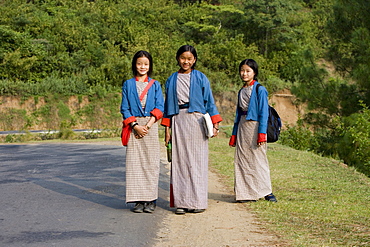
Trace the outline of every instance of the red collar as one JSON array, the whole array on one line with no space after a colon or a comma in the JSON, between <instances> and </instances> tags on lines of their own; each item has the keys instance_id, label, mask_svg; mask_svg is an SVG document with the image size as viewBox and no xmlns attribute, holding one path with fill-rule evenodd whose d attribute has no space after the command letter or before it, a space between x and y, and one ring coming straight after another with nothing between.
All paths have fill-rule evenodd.
<instances>
[{"instance_id":1,"label":"red collar","mask_svg":"<svg viewBox=\"0 0 370 247\"><path fill-rule=\"evenodd\" d=\"M144 81L144 82L148 82L148 76L147 76ZM136 79L134 80L139 81L137 77L134 78Z\"/></svg>"},{"instance_id":2,"label":"red collar","mask_svg":"<svg viewBox=\"0 0 370 247\"><path fill-rule=\"evenodd\" d=\"M256 80L252 80L250 84L247 86L251 86L255 84ZM242 85L244 86L242 87L248 87L246 86Z\"/></svg>"}]
</instances>

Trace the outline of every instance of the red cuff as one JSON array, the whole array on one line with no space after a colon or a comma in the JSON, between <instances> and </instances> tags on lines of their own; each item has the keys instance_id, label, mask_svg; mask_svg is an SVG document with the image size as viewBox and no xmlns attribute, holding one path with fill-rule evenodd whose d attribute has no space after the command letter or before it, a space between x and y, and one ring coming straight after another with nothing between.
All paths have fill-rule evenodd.
<instances>
[{"instance_id":1,"label":"red cuff","mask_svg":"<svg viewBox=\"0 0 370 247\"><path fill-rule=\"evenodd\" d=\"M267 134L262 133L258 133L258 138L257 143L263 142L267 142Z\"/></svg>"},{"instance_id":2,"label":"red cuff","mask_svg":"<svg viewBox=\"0 0 370 247\"><path fill-rule=\"evenodd\" d=\"M218 114L216 115L211 116L211 119L213 124L221 122L222 120L221 116Z\"/></svg>"},{"instance_id":3,"label":"red cuff","mask_svg":"<svg viewBox=\"0 0 370 247\"><path fill-rule=\"evenodd\" d=\"M124 127L129 124L136 121L136 117L134 116L133 116L126 118L123 122L123 127Z\"/></svg>"},{"instance_id":4,"label":"red cuff","mask_svg":"<svg viewBox=\"0 0 370 247\"><path fill-rule=\"evenodd\" d=\"M156 118L156 122L157 121L163 117L163 115L162 111L157 108L154 109L150 112L151 114L152 115Z\"/></svg>"},{"instance_id":5,"label":"red cuff","mask_svg":"<svg viewBox=\"0 0 370 247\"><path fill-rule=\"evenodd\" d=\"M231 146L235 146L236 144L236 135L232 135L230 138L229 145Z\"/></svg>"},{"instance_id":6,"label":"red cuff","mask_svg":"<svg viewBox=\"0 0 370 247\"><path fill-rule=\"evenodd\" d=\"M171 125L171 123L170 118L162 118L161 126L162 125L168 127L172 126Z\"/></svg>"}]
</instances>

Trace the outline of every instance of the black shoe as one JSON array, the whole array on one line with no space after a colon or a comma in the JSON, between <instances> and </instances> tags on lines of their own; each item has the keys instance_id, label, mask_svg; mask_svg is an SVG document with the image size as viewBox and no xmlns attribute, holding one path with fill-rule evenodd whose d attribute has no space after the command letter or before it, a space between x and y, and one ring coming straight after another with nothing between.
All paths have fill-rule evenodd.
<instances>
[{"instance_id":1,"label":"black shoe","mask_svg":"<svg viewBox=\"0 0 370 247\"><path fill-rule=\"evenodd\" d=\"M186 213L186 209L182 208L177 208L175 212L175 214L177 214L181 215Z\"/></svg>"},{"instance_id":2,"label":"black shoe","mask_svg":"<svg viewBox=\"0 0 370 247\"><path fill-rule=\"evenodd\" d=\"M201 213L205 211L205 209L192 209L190 210L189 211L189 212L194 213Z\"/></svg>"},{"instance_id":3,"label":"black shoe","mask_svg":"<svg viewBox=\"0 0 370 247\"><path fill-rule=\"evenodd\" d=\"M153 201L147 203L145 203L144 208L144 210L143 211L147 213L153 213L156 207L156 203Z\"/></svg>"},{"instance_id":4,"label":"black shoe","mask_svg":"<svg viewBox=\"0 0 370 247\"><path fill-rule=\"evenodd\" d=\"M257 200L238 200L235 202L240 203L246 203L257 202Z\"/></svg>"},{"instance_id":5,"label":"black shoe","mask_svg":"<svg viewBox=\"0 0 370 247\"><path fill-rule=\"evenodd\" d=\"M265 199L266 200L272 202L277 202L277 200L275 196L271 193L272 194L269 194L264 197Z\"/></svg>"},{"instance_id":6,"label":"black shoe","mask_svg":"<svg viewBox=\"0 0 370 247\"><path fill-rule=\"evenodd\" d=\"M134 207L133 210L133 212L138 213L143 213L144 209L144 203L140 202L137 202Z\"/></svg>"}]
</instances>

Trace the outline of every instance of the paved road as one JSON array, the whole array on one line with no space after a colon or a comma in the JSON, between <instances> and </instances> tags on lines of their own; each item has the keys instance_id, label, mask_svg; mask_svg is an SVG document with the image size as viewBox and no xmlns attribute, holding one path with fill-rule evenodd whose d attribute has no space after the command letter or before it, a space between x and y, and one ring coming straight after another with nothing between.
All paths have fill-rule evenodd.
<instances>
[{"instance_id":1,"label":"paved road","mask_svg":"<svg viewBox=\"0 0 370 247\"><path fill-rule=\"evenodd\" d=\"M86 246L90 247L125 246L151 246L155 243L156 231L165 216L171 213L166 199L159 198L157 210L154 214L136 214L130 211L133 205L125 203L125 168L124 163L125 157L124 146L82 144L32 144L28 145L0 145L0 247L25 246L37 247L50 246L71 247ZM168 195L168 170L161 164L160 189L160 195Z\"/></svg>"}]
</instances>

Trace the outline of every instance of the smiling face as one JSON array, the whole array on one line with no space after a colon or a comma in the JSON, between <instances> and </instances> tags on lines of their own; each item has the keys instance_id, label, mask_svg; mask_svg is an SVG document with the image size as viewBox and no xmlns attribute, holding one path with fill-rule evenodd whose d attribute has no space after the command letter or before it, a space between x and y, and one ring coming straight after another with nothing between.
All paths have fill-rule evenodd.
<instances>
[{"instance_id":1,"label":"smiling face","mask_svg":"<svg viewBox=\"0 0 370 247\"><path fill-rule=\"evenodd\" d=\"M136 61L136 66L137 76L144 76L148 73L150 66L150 62L148 58L146 57L139 57Z\"/></svg>"},{"instance_id":2,"label":"smiling face","mask_svg":"<svg viewBox=\"0 0 370 247\"><path fill-rule=\"evenodd\" d=\"M245 82L245 85L250 85L250 84L254 79L255 73L253 69L247 65L242 65L240 69L240 76L243 82Z\"/></svg>"},{"instance_id":3,"label":"smiling face","mask_svg":"<svg viewBox=\"0 0 370 247\"><path fill-rule=\"evenodd\" d=\"M190 73L193 66L196 61L196 59L193 54L189 51L187 51L183 53L178 57L178 63L181 68L181 72L184 73Z\"/></svg>"}]
</instances>

